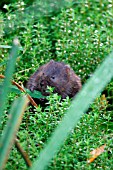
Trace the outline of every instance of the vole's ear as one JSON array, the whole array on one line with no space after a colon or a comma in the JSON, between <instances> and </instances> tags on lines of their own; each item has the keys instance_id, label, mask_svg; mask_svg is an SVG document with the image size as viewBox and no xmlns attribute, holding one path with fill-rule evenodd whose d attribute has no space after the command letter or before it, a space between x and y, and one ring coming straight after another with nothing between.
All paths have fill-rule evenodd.
<instances>
[{"instance_id":1,"label":"vole's ear","mask_svg":"<svg viewBox=\"0 0 113 170\"><path fill-rule=\"evenodd\" d=\"M51 59L49 63L51 63L51 64L55 62L52 58L52 61Z\"/></svg>"},{"instance_id":2,"label":"vole's ear","mask_svg":"<svg viewBox=\"0 0 113 170\"><path fill-rule=\"evenodd\" d=\"M70 66L69 65L65 65L65 67L64 67L66 71L66 73L70 73Z\"/></svg>"}]
</instances>

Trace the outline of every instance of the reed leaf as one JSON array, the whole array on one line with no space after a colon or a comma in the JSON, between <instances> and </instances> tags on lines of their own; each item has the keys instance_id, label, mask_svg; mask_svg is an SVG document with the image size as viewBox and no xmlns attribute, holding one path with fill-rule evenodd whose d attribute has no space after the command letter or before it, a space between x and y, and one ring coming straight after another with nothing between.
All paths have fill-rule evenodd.
<instances>
[{"instance_id":1,"label":"reed leaf","mask_svg":"<svg viewBox=\"0 0 113 170\"><path fill-rule=\"evenodd\" d=\"M73 101L71 105L69 110L67 112L62 121L58 126L52 135L49 141L45 147L41 152L37 159L34 163L31 169L32 170L42 170L46 167L53 157L58 151L61 146L71 130L76 126L81 117L88 108L89 106L93 101L99 94L107 84L113 76L113 52L108 56L107 56L105 60L96 70L93 76L89 79L80 92Z\"/></svg>"},{"instance_id":2,"label":"reed leaf","mask_svg":"<svg viewBox=\"0 0 113 170\"><path fill-rule=\"evenodd\" d=\"M18 52L18 45L19 43L17 38L15 39L14 39L12 48L11 53L10 53L8 62L6 68L5 75L6 79L5 77L3 84L3 88L1 89L0 104L0 120L1 122L2 114L3 110L4 110L7 99L7 97L9 90L9 85L10 87L12 77L15 67L16 60Z\"/></svg>"},{"instance_id":3,"label":"reed leaf","mask_svg":"<svg viewBox=\"0 0 113 170\"><path fill-rule=\"evenodd\" d=\"M7 123L6 127L3 132L0 142L0 169L2 169L3 168L8 157L8 155L12 146L14 142L14 140L16 136L16 134L19 128L19 126L21 122L23 115L24 112L28 103L28 99L27 96L22 96L24 97L21 97L15 100L11 108L9 115L9 119Z\"/></svg>"}]
</instances>

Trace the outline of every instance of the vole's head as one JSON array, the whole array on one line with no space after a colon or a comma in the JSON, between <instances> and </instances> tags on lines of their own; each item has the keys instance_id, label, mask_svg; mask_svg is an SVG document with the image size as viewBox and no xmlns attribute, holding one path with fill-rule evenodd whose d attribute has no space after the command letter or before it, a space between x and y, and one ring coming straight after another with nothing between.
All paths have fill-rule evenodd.
<instances>
[{"instance_id":1,"label":"vole's head","mask_svg":"<svg viewBox=\"0 0 113 170\"><path fill-rule=\"evenodd\" d=\"M61 89L69 80L70 72L70 68L69 66L64 64L65 63L58 62L54 62L56 61L52 60L44 66L41 72L41 74L40 79L38 84L38 88L42 93L43 94L45 95L46 93L47 86L51 86L55 88L55 91L59 91L59 89Z\"/></svg>"}]
</instances>

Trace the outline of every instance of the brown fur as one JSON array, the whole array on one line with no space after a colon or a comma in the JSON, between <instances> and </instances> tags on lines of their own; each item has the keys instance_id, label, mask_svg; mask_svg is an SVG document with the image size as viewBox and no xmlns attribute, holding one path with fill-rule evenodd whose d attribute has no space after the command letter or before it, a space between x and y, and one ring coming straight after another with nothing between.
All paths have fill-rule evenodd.
<instances>
[{"instance_id":1,"label":"brown fur","mask_svg":"<svg viewBox=\"0 0 113 170\"><path fill-rule=\"evenodd\" d=\"M54 87L54 92L59 94L60 96L61 94L62 99L66 98L68 96L71 98L75 96L76 94L81 88L82 87L80 78L79 78L69 66L61 62L56 62L53 60L51 60L51 61L44 65L40 67L39 68L36 72L32 75L31 76L27 83L27 86L26 86L30 91L34 91L35 90L39 91L45 96L49 95L46 91L48 86Z\"/></svg>"}]
</instances>

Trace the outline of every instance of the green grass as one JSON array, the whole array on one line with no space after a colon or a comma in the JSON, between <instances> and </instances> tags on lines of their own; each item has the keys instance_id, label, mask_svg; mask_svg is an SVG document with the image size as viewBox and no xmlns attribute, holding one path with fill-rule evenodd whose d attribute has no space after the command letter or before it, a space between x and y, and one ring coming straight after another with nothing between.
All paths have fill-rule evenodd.
<instances>
[{"instance_id":1,"label":"green grass","mask_svg":"<svg viewBox=\"0 0 113 170\"><path fill-rule=\"evenodd\" d=\"M17 36L19 38L20 44L23 50L19 52L19 56L16 65L16 70L13 77L19 84L24 83L33 72L41 65L47 62L51 59L54 59L58 61L63 61L71 66L81 78L83 84L92 75L97 66L103 61L105 56L112 50L113 44L113 26L112 22L113 14L113 4L110 0L96 1L87 0L89 1L80 1L71 7L62 9L56 13L52 12L50 15L32 19L32 15L29 14L25 20L17 22L17 24L13 25L15 17L14 12L16 10L22 11L22 8L26 8L28 6L21 1L10 4L7 8L7 13L0 12L0 22L2 23L2 27L0 27L0 45L7 45L11 46L13 38ZM48 169L67 169L65 170L74 169L82 170L103 169L112 169L113 165L113 157L112 152L113 144L113 130L112 121L113 113L112 108L113 86L113 82L111 81L104 91L106 97L104 103L104 108L103 105L103 101L101 94L90 107L89 113L84 115L74 130L73 130L56 156L52 161ZM34 114L28 111L25 114L19 130L18 135L21 144L28 153L32 161L35 161L35 159L44 146L51 134L62 119L63 116L70 104L70 100L68 99L60 103L60 98L56 95L51 95L49 98L49 106L43 110L40 106ZM6 169L27 169L23 160L17 151L14 146L6 165ZM106 143L107 146L104 153L97 158L94 162L88 165L86 161L91 150L99 147ZM5 62L8 59L9 49L3 47L0 51L0 62L4 64L0 66L0 73L4 74ZM9 96L9 102L7 103L7 107L6 114L12 101L17 96L12 93ZM6 26L7 20L12 24L11 28ZM5 29L8 28L8 31Z\"/></svg>"}]
</instances>

